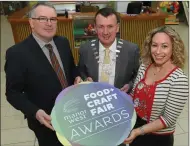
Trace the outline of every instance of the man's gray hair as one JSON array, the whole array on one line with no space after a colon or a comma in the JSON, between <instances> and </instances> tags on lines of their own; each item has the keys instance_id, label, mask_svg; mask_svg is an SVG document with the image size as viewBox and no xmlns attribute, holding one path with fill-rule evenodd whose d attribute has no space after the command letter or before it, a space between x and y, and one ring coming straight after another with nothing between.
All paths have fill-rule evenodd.
<instances>
[{"instance_id":1,"label":"man's gray hair","mask_svg":"<svg viewBox=\"0 0 190 146\"><path fill-rule=\"evenodd\" d=\"M56 9L55 8L51 3L47 2L39 2L33 6L29 12L28 15L29 18L35 17L35 9L39 6L46 6L54 9L56 13Z\"/></svg>"}]
</instances>

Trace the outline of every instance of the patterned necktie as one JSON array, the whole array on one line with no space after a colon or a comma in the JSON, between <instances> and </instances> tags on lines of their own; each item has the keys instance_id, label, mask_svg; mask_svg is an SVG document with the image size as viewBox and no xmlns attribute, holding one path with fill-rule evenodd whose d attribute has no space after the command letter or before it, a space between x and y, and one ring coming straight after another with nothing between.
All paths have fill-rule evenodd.
<instances>
[{"instance_id":1,"label":"patterned necktie","mask_svg":"<svg viewBox=\"0 0 190 146\"><path fill-rule=\"evenodd\" d=\"M100 81L102 82L106 82L109 83L109 76L107 72L106 74L106 69L104 68L108 68L104 66L108 66L110 63L110 54L109 56L110 51L107 47L105 50L105 54L103 63L102 68Z\"/></svg>"},{"instance_id":2,"label":"patterned necktie","mask_svg":"<svg viewBox=\"0 0 190 146\"><path fill-rule=\"evenodd\" d=\"M56 56L52 48L52 45L50 44L46 44L45 46L49 51L50 58L51 60L52 66L58 77L61 84L63 88L66 88L68 85L64 74L62 69L61 68Z\"/></svg>"}]
</instances>

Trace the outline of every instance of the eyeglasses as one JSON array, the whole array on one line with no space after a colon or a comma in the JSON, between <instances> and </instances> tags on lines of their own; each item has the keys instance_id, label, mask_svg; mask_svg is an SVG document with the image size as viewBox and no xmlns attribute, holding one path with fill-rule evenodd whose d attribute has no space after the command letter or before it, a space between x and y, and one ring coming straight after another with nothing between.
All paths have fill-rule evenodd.
<instances>
[{"instance_id":1,"label":"eyeglasses","mask_svg":"<svg viewBox=\"0 0 190 146\"><path fill-rule=\"evenodd\" d=\"M33 18L31 19L37 20L41 23L46 23L50 20L51 23L56 23L57 22L57 18L50 18L44 17L40 17L38 18Z\"/></svg>"}]
</instances>

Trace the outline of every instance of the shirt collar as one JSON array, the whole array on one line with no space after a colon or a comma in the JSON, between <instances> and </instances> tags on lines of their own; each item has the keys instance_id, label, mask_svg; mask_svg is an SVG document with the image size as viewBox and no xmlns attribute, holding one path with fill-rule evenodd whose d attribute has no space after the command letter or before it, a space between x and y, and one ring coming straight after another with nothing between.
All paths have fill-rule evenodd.
<instances>
[{"instance_id":1,"label":"shirt collar","mask_svg":"<svg viewBox=\"0 0 190 146\"><path fill-rule=\"evenodd\" d=\"M116 48L116 37L115 39L111 46L109 47L110 51L115 52ZM100 52L104 52L105 48L106 49L99 40L99 48Z\"/></svg>"},{"instance_id":2,"label":"shirt collar","mask_svg":"<svg viewBox=\"0 0 190 146\"><path fill-rule=\"evenodd\" d=\"M53 39L49 42L47 43L42 40L39 38L33 33L32 34L34 38L37 42L39 44L40 48L42 48L47 44L51 44L54 48L55 45Z\"/></svg>"}]
</instances>

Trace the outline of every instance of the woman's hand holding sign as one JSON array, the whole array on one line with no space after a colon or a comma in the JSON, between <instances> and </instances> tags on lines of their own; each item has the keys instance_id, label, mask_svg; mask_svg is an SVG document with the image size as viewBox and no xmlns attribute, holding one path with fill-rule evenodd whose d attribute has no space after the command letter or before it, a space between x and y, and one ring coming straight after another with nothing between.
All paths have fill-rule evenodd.
<instances>
[{"instance_id":1,"label":"woman's hand holding sign","mask_svg":"<svg viewBox=\"0 0 190 146\"><path fill-rule=\"evenodd\" d=\"M139 129L135 129L133 130L132 130L128 138L126 138L124 142L125 144L129 144L133 142L133 141L137 136L141 135L141 133Z\"/></svg>"}]
</instances>

